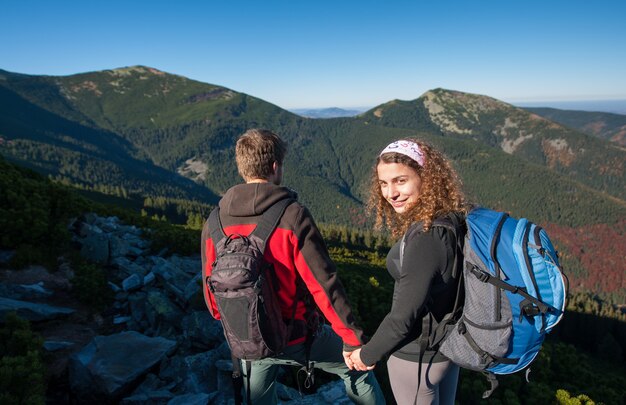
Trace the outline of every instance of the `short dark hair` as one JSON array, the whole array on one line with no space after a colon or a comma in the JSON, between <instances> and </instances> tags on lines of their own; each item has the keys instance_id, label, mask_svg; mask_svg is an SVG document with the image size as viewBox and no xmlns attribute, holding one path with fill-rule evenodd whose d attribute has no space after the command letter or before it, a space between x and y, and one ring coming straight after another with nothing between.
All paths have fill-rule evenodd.
<instances>
[{"instance_id":1,"label":"short dark hair","mask_svg":"<svg viewBox=\"0 0 626 405\"><path fill-rule=\"evenodd\" d=\"M276 162L280 165L282 165L287 151L286 144L279 136L271 131L264 129L249 129L238 138L236 145L236 162L239 174L247 181L251 179L268 179L273 172L273 163Z\"/></svg>"}]
</instances>

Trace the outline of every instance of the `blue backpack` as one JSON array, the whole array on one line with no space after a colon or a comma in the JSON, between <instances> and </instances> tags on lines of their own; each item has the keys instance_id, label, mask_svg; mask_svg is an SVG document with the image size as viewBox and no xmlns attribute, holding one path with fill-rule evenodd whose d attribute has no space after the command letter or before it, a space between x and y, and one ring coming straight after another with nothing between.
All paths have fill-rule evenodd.
<instances>
[{"instance_id":1,"label":"blue backpack","mask_svg":"<svg viewBox=\"0 0 626 405\"><path fill-rule=\"evenodd\" d=\"M486 399L498 386L496 375L509 374L525 369L536 357L546 336L561 319L565 310L568 283L559 264L558 255L545 231L526 219L514 219L504 213L484 208L475 208L465 218L466 236L457 238L458 253L456 258L462 257L462 270L456 265L460 280L455 309L441 320L436 327L426 331L426 348L437 348L442 354L461 367L484 372L491 384L491 388L482 395ZM454 234L461 236L457 229L444 221L434 221L433 226L444 226L453 230Z\"/></svg>"}]
</instances>

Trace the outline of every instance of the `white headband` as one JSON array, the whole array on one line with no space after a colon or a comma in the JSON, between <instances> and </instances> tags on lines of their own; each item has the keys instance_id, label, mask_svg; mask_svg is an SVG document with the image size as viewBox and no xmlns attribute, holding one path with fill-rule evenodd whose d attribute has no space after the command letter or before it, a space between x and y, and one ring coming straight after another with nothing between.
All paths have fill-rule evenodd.
<instances>
[{"instance_id":1,"label":"white headband","mask_svg":"<svg viewBox=\"0 0 626 405\"><path fill-rule=\"evenodd\" d=\"M424 167L425 161L424 154L419 145L413 142L404 140L400 140L392 143L387 146L380 154L381 155L391 152L399 153L405 155L409 157L415 161L422 167Z\"/></svg>"}]
</instances>

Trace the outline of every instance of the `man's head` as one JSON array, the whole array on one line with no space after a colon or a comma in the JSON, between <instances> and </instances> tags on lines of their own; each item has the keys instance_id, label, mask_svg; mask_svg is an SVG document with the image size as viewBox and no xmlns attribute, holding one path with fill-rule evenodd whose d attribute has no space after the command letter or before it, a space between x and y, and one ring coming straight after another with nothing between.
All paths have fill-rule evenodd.
<instances>
[{"instance_id":1,"label":"man's head","mask_svg":"<svg viewBox=\"0 0 626 405\"><path fill-rule=\"evenodd\" d=\"M282 167L286 152L286 144L281 140L279 136L269 130L259 129L250 129L240 136L236 144L236 160L238 171L246 182L265 181L270 181L279 185L282 180Z\"/></svg>"}]
</instances>

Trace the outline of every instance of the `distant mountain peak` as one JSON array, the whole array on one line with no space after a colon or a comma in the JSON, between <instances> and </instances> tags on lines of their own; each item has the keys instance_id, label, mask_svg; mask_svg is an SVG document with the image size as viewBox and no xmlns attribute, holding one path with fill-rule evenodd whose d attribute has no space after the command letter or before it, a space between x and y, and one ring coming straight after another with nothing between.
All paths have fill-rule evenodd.
<instances>
[{"instance_id":1,"label":"distant mountain peak","mask_svg":"<svg viewBox=\"0 0 626 405\"><path fill-rule=\"evenodd\" d=\"M155 68L140 65L135 65L133 66L117 68L105 71L106 72L112 75L121 76L127 76L133 73L146 74L152 74L160 76L164 76L168 74Z\"/></svg>"},{"instance_id":2,"label":"distant mountain peak","mask_svg":"<svg viewBox=\"0 0 626 405\"><path fill-rule=\"evenodd\" d=\"M525 126L527 122L542 122L545 126L560 127L558 125L534 114L529 114L512 105L488 96L438 88L424 93L418 100L422 101L432 121L444 131L459 134L474 135L475 130L486 124L485 120L492 121L497 116L502 116L501 122L497 126L495 134L505 137L510 136L510 130ZM507 152L511 148L502 148ZM519 141L523 141L522 137Z\"/></svg>"},{"instance_id":3,"label":"distant mountain peak","mask_svg":"<svg viewBox=\"0 0 626 405\"><path fill-rule=\"evenodd\" d=\"M469 110L473 109L479 112L488 112L504 108L516 108L511 105L504 102L488 96L438 88L427 92L419 98L425 98L430 100L450 103L450 102L464 106Z\"/></svg>"}]
</instances>

